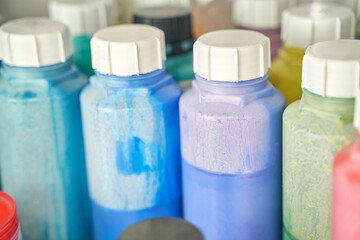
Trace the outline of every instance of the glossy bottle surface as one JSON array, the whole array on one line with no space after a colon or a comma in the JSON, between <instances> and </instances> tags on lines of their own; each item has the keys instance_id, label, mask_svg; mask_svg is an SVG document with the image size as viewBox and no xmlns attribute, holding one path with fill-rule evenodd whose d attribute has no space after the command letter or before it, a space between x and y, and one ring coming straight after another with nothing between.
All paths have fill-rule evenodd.
<instances>
[{"instance_id":1,"label":"glossy bottle surface","mask_svg":"<svg viewBox=\"0 0 360 240\"><path fill-rule=\"evenodd\" d=\"M81 94L81 99L87 162L88 178L93 209L94 234L96 239L115 239L125 228L134 223L145 219L164 216L173 217L181 217L181 182L178 105L181 89L163 69L154 72L132 77L119 77L97 74L91 78L90 83Z\"/></svg>"},{"instance_id":2,"label":"glossy bottle surface","mask_svg":"<svg viewBox=\"0 0 360 240\"><path fill-rule=\"evenodd\" d=\"M88 80L71 66L70 60L65 63L37 68L27 68L13 67L3 64L2 76L7 84L0 97L0 113L2 117L0 123L0 140L1 176L4 191L10 194L16 201L24 239L55 239L91 239L90 203L87 187L79 97L80 91Z\"/></svg>"},{"instance_id":3,"label":"glossy bottle surface","mask_svg":"<svg viewBox=\"0 0 360 240\"><path fill-rule=\"evenodd\" d=\"M269 81L285 95L287 105L301 98L302 94L301 84L302 62L303 57L305 53L305 50L292 48L285 45L284 44L278 53L278 57L274 59L270 70Z\"/></svg>"},{"instance_id":4,"label":"glossy bottle surface","mask_svg":"<svg viewBox=\"0 0 360 240\"><path fill-rule=\"evenodd\" d=\"M92 68L91 56L91 52L90 43L91 37L83 35L81 36L75 36L72 38L74 49L74 53L73 57L74 63L80 71L88 77L94 75L94 72Z\"/></svg>"},{"instance_id":5,"label":"glossy bottle surface","mask_svg":"<svg viewBox=\"0 0 360 240\"><path fill-rule=\"evenodd\" d=\"M232 83L208 81L196 76L191 88L180 99L181 142L183 162L184 214L185 219L199 227L207 240L238 239L281 239L281 117L285 102L283 95L278 91L267 81L267 77L238 83Z\"/></svg>"},{"instance_id":6,"label":"glossy bottle surface","mask_svg":"<svg viewBox=\"0 0 360 240\"><path fill-rule=\"evenodd\" d=\"M345 147L339 152L335 158L333 166L333 180L332 221L332 240L339 240L345 239L350 240L357 240L360 235L360 157L360 147L359 132L357 142Z\"/></svg>"},{"instance_id":7,"label":"glossy bottle surface","mask_svg":"<svg viewBox=\"0 0 360 240\"><path fill-rule=\"evenodd\" d=\"M309 240L316 239L331 240L331 199L332 165L335 154L344 146L354 141L356 134L353 126L354 104L354 99L323 98L305 90L302 99L288 106L284 113L283 120L283 207L284 239L300 239Z\"/></svg>"}]
</instances>

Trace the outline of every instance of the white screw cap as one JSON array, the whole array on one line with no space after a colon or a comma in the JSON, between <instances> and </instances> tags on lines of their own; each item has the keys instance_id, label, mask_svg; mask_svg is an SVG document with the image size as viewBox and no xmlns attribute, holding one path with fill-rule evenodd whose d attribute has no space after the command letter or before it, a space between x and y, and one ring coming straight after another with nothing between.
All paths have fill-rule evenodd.
<instances>
[{"instance_id":1,"label":"white screw cap","mask_svg":"<svg viewBox=\"0 0 360 240\"><path fill-rule=\"evenodd\" d=\"M81 0L62 0L60 1L51 1L49 4L49 14L51 19L61 22L67 25L70 29L71 35L84 35L91 36L98 30L114 24L115 22L115 3L111 0L87 0L89 1Z\"/></svg>"},{"instance_id":2,"label":"white screw cap","mask_svg":"<svg viewBox=\"0 0 360 240\"><path fill-rule=\"evenodd\" d=\"M73 52L72 42L68 28L64 24L44 18L26 18L22 19L11 21L3 25L0 29L0 41L3 52L3 60L7 65L22 67L35 67L46 66L64 62L69 59Z\"/></svg>"},{"instance_id":3,"label":"white screw cap","mask_svg":"<svg viewBox=\"0 0 360 240\"><path fill-rule=\"evenodd\" d=\"M266 36L258 32L242 30L220 30L202 35L194 44L194 73L208 80L234 82L250 80L265 76L271 66L270 41Z\"/></svg>"},{"instance_id":4,"label":"white screw cap","mask_svg":"<svg viewBox=\"0 0 360 240\"><path fill-rule=\"evenodd\" d=\"M260 29L275 29L280 27L281 23L281 15L283 11L289 7L289 0L233 0L232 13L233 23L238 26L249 28Z\"/></svg>"},{"instance_id":5,"label":"white screw cap","mask_svg":"<svg viewBox=\"0 0 360 240\"><path fill-rule=\"evenodd\" d=\"M302 84L302 88L306 89L311 92L323 97L342 98L355 98L356 86L360 80L360 40L337 40L318 43L309 47L307 50L303 59Z\"/></svg>"},{"instance_id":6,"label":"white screw cap","mask_svg":"<svg viewBox=\"0 0 360 240\"><path fill-rule=\"evenodd\" d=\"M165 51L165 40L163 31L157 28L148 25L132 24L122 25L105 28L95 33L91 41L92 63L94 69L101 73L106 74L120 76L128 76L144 74L163 68L163 62L166 58Z\"/></svg>"},{"instance_id":7,"label":"white screw cap","mask_svg":"<svg viewBox=\"0 0 360 240\"><path fill-rule=\"evenodd\" d=\"M291 47L302 49L306 49L309 45L323 41L343 39L353 39L355 35L355 25L356 23L354 13L349 9L340 5L328 3L313 3L289 9L284 11L282 17L282 39L285 44Z\"/></svg>"}]
</instances>

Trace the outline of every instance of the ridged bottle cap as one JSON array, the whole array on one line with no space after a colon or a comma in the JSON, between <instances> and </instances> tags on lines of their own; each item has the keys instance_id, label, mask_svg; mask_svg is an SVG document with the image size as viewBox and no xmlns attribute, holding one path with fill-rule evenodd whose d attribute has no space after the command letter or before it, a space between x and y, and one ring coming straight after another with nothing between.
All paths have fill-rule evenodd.
<instances>
[{"instance_id":1,"label":"ridged bottle cap","mask_svg":"<svg viewBox=\"0 0 360 240\"><path fill-rule=\"evenodd\" d=\"M51 1L49 4L49 14L51 19L61 22L67 25L70 29L71 35L86 35L91 36L98 30L109 26L115 24L115 3L111 0L92 0L88 1L82 0L62 0L60 1Z\"/></svg>"},{"instance_id":2,"label":"ridged bottle cap","mask_svg":"<svg viewBox=\"0 0 360 240\"><path fill-rule=\"evenodd\" d=\"M201 36L194 44L194 73L208 80L232 82L237 82L250 80L265 76L268 72L271 65L270 42L269 38L262 34L257 32L244 30L221 30L208 33Z\"/></svg>"},{"instance_id":3,"label":"ridged bottle cap","mask_svg":"<svg viewBox=\"0 0 360 240\"><path fill-rule=\"evenodd\" d=\"M186 8L174 6L161 6L155 7L143 8L136 10L134 14L134 23L141 24L145 24L153 26L158 28L164 31L165 35L165 39L167 44L176 43L188 40L193 38L191 28L191 10Z\"/></svg>"},{"instance_id":4,"label":"ridged bottle cap","mask_svg":"<svg viewBox=\"0 0 360 240\"><path fill-rule=\"evenodd\" d=\"M94 69L103 74L122 76L127 76L138 75L148 73L162 68L164 60L166 59L164 34L162 30L148 25L132 24L122 25L105 28L95 33L91 41L92 63Z\"/></svg>"},{"instance_id":5,"label":"ridged bottle cap","mask_svg":"<svg viewBox=\"0 0 360 240\"><path fill-rule=\"evenodd\" d=\"M353 39L355 35L355 25L356 23L354 13L348 8L340 5L329 3L315 3L311 4L308 4L289 9L284 11L282 17L282 28L281 33L283 42L288 46L301 49L306 49L309 45L323 41L343 39Z\"/></svg>"},{"instance_id":6,"label":"ridged bottle cap","mask_svg":"<svg viewBox=\"0 0 360 240\"><path fill-rule=\"evenodd\" d=\"M356 86L360 80L360 40L337 40L318 43L309 47L306 51L303 61L302 82L302 88L323 97L340 98L355 98Z\"/></svg>"},{"instance_id":7,"label":"ridged bottle cap","mask_svg":"<svg viewBox=\"0 0 360 240\"><path fill-rule=\"evenodd\" d=\"M244 27L248 28L261 29L275 29L280 27L281 23L281 15L283 11L289 7L289 0L234 0L232 8L232 18L235 25Z\"/></svg>"},{"instance_id":8,"label":"ridged bottle cap","mask_svg":"<svg viewBox=\"0 0 360 240\"><path fill-rule=\"evenodd\" d=\"M71 57L73 50L70 34L68 28L64 24L44 18L25 18L5 23L0 29L0 39L3 52L3 62L11 66L26 67L35 67L46 66L64 62Z\"/></svg>"},{"instance_id":9,"label":"ridged bottle cap","mask_svg":"<svg viewBox=\"0 0 360 240\"><path fill-rule=\"evenodd\" d=\"M19 230L19 223L16 204L14 199L11 196L4 192L0 191L0 239L16 239L14 238Z\"/></svg>"}]
</instances>

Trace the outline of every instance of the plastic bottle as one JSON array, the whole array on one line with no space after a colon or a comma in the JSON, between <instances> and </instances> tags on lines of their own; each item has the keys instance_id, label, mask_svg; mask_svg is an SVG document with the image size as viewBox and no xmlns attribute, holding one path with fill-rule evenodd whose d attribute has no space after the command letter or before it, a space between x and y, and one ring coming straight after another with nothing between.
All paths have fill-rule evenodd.
<instances>
[{"instance_id":1,"label":"plastic bottle","mask_svg":"<svg viewBox=\"0 0 360 240\"><path fill-rule=\"evenodd\" d=\"M143 239L152 240L204 240L204 239L201 233L195 226L190 223L178 218L153 218L139 222L127 228L116 240L145 240Z\"/></svg>"},{"instance_id":2,"label":"plastic bottle","mask_svg":"<svg viewBox=\"0 0 360 240\"><path fill-rule=\"evenodd\" d=\"M288 105L302 97L301 83L302 59L305 53L305 49L310 45L321 41L343 39L350 39L354 38L355 33L355 18L353 12L347 8L342 6L330 3L313 3L285 10L282 17L282 39L284 43L283 47L280 49L278 57L273 61L269 79L274 86L284 93Z\"/></svg>"},{"instance_id":3,"label":"plastic bottle","mask_svg":"<svg viewBox=\"0 0 360 240\"><path fill-rule=\"evenodd\" d=\"M67 239L91 239L90 203L87 188L82 129L79 97L80 91L88 80L72 66L71 56L72 52L72 44L68 29L65 25L42 18L27 18L9 22L3 25L0 30L0 39L3 50L3 67L2 76L7 85L0 95L0 143L1 177L3 190L10 194L17 202L24 239L48 240Z\"/></svg>"},{"instance_id":4,"label":"plastic bottle","mask_svg":"<svg viewBox=\"0 0 360 240\"><path fill-rule=\"evenodd\" d=\"M4 192L0 191L0 239L5 240L20 240L22 239L19 221L18 217L16 204L14 200L11 196Z\"/></svg>"},{"instance_id":5,"label":"plastic bottle","mask_svg":"<svg viewBox=\"0 0 360 240\"><path fill-rule=\"evenodd\" d=\"M232 9L231 11L232 4L232 0L191 0L192 16L192 20L193 32L195 39L199 37L203 34L212 31L224 29L228 29L233 28L232 19Z\"/></svg>"},{"instance_id":6,"label":"plastic bottle","mask_svg":"<svg viewBox=\"0 0 360 240\"><path fill-rule=\"evenodd\" d=\"M233 23L237 28L244 29L253 30L261 33L265 35L270 38L271 48L271 56L273 60L276 57L278 52L281 47L282 43L280 35L281 15L283 11L289 7L289 0L272 0L268 1L260 0L234 0L232 8L232 15Z\"/></svg>"},{"instance_id":7,"label":"plastic bottle","mask_svg":"<svg viewBox=\"0 0 360 240\"><path fill-rule=\"evenodd\" d=\"M79 0L58 0L49 2L49 14L52 19L64 23L69 27L72 37L74 49L73 60L75 64L81 72L88 76L94 75L91 62L91 56L90 41L93 34L98 30L114 24L115 22L115 6L113 0L93 0L89 1Z\"/></svg>"},{"instance_id":8,"label":"plastic bottle","mask_svg":"<svg viewBox=\"0 0 360 240\"><path fill-rule=\"evenodd\" d=\"M194 43L194 70L196 78L192 84L192 88L183 94L180 101L181 148L183 160L184 218L199 227L207 240L240 239L244 240L257 239L279 240L281 236L281 119L285 104L284 96L267 81L271 59L270 54L270 43L267 37L257 32L241 30L222 30L203 35Z\"/></svg>"},{"instance_id":9,"label":"plastic bottle","mask_svg":"<svg viewBox=\"0 0 360 240\"><path fill-rule=\"evenodd\" d=\"M302 85L304 93L301 99L288 106L284 113L283 120L283 205L284 239L315 240L319 239L326 240L331 240L331 181L332 165L335 154L344 146L352 142L355 138L355 131L353 125L355 87L359 72L357 68L350 59L359 55L359 43L353 40L343 40L318 43L308 48L303 61Z\"/></svg>"},{"instance_id":10,"label":"plastic bottle","mask_svg":"<svg viewBox=\"0 0 360 240\"><path fill-rule=\"evenodd\" d=\"M193 43L193 38L191 30L191 13L190 9L179 7L163 6L161 7L154 7L138 9L134 14L134 23L148 24L163 30L165 34L167 59L166 62L166 71L171 74L178 83L185 89L191 88L191 80L194 79L193 68L193 55L192 51Z\"/></svg>"},{"instance_id":11,"label":"plastic bottle","mask_svg":"<svg viewBox=\"0 0 360 240\"><path fill-rule=\"evenodd\" d=\"M181 217L181 193L178 101L182 90L165 71L164 62L166 58L164 32L154 27L145 25L122 25L97 31L92 40L93 65L96 75L90 79L90 84L82 91L81 99L87 161L88 178L92 203L94 230L95 239L114 239L128 226L145 219L157 217Z\"/></svg>"},{"instance_id":12,"label":"plastic bottle","mask_svg":"<svg viewBox=\"0 0 360 240\"><path fill-rule=\"evenodd\" d=\"M338 0L336 1L340 4L343 4L349 7L354 12L357 19L356 37L358 39L360 39L360 0Z\"/></svg>"},{"instance_id":13,"label":"plastic bottle","mask_svg":"<svg viewBox=\"0 0 360 240\"><path fill-rule=\"evenodd\" d=\"M345 147L339 152L335 158L333 166L333 178L332 184L333 188L332 211L332 240L355 240L359 239L360 233L360 150L360 136L359 132L360 126L360 101L359 86L356 87L357 97L356 101L354 125L357 130L357 140L353 143ZM358 73L358 66L360 66L360 52L354 50L360 48L360 41L356 41L347 47L354 47L351 55L345 56L348 62L346 63L349 69L344 75L347 73ZM356 82L359 83L360 77L355 75L351 77L356 77ZM338 52L339 56L342 56L343 52Z\"/></svg>"}]
</instances>

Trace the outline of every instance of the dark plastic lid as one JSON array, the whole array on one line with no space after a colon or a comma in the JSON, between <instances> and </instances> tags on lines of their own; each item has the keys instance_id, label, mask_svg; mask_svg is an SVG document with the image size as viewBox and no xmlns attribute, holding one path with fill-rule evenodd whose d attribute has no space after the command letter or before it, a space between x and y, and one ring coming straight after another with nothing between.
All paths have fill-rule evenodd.
<instances>
[{"instance_id":1,"label":"dark plastic lid","mask_svg":"<svg viewBox=\"0 0 360 240\"><path fill-rule=\"evenodd\" d=\"M190 9L174 6L161 6L157 7L153 7L138 9L134 14L134 23L151 25L163 30L165 34L166 44L176 43L188 40L193 38L191 28L191 13Z\"/></svg>"},{"instance_id":2,"label":"dark plastic lid","mask_svg":"<svg viewBox=\"0 0 360 240\"><path fill-rule=\"evenodd\" d=\"M136 223L124 230L117 240L174 240L204 240L204 238L199 230L193 225L181 219L177 218L155 218Z\"/></svg>"},{"instance_id":3,"label":"dark plastic lid","mask_svg":"<svg viewBox=\"0 0 360 240\"><path fill-rule=\"evenodd\" d=\"M13 198L9 195L4 192L0 191L0 239L12 239L12 237L16 234L19 227L19 222L17 212L16 204Z\"/></svg>"}]
</instances>

